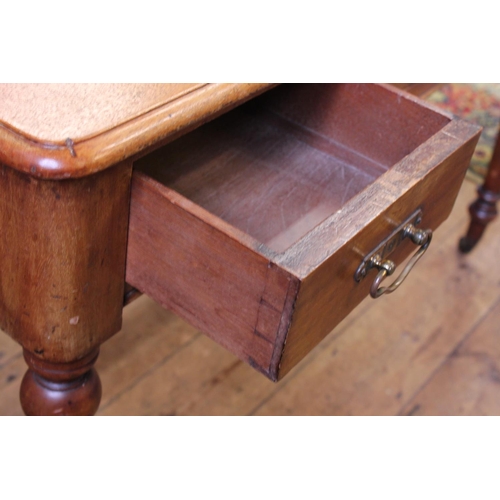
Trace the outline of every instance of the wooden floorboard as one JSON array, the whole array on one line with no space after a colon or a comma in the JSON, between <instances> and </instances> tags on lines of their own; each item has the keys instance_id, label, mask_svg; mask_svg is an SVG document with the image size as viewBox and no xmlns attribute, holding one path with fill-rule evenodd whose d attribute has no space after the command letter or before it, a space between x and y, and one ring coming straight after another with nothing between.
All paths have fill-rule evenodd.
<instances>
[{"instance_id":1,"label":"wooden floorboard","mask_svg":"<svg viewBox=\"0 0 500 500\"><path fill-rule=\"evenodd\" d=\"M451 354L446 361L418 394L403 409L402 414L409 415L500 415L500 300L487 315L487 316Z\"/></svg>"},{"instance_id":2,"label":"wooden floorboard","mask_svg":"<svg viewBox=\"0 0 500 500\"><path fill-rule=\"evenodd\" d=\"M457 252L457 240L464 232L468 221L467 206L475 197L475 186L466 181L450 217L437 232L429 249L405 282L394 294L376 299L367 299L347 318L308 356L278 384L274 384L170 312L164 310L147 297L142 297L125 308L123 330L103 345L97 365L103 385L103 399L99 415L358 415L433 414L499 414L500 407L500 348L498 328L500 317L500 220L493 223L476 249L466 257ZM18 390L25 367L19 347L5 335L0 335L0 415L21 415Z\"/></svg>"}]
</instances>

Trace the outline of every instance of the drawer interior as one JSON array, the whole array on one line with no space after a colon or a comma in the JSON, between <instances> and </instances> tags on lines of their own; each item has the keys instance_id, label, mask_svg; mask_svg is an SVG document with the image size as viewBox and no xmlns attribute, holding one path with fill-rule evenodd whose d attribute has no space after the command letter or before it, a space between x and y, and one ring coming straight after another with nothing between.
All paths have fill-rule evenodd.
<instances>
[{"instance_id":1,"label":"drawer interior","mask_svg":"<svg viewBox=\"0 0 500 500\"><path fill-rule=\"evenodd\" d=\"M285 251L328 217L338 211L350 200L397 163L449 123L451 119L410 99L403 98L384 86L369 84L317 84L299 85L292 84L281 86L209 123L138 161L135 167L278 253Z\"/></svg>"},{"instance_id":2,"label":"drawer interior","mask_svg":"<svg viewBox=\"0 0 500 500\"><path fill-rule=\"evenodd\" d=\"M132 182L126 276L128 283L179 315L272 380L278 380L290 370L368 295L377 269L370 271L364 280L356 281L355 274L362 259L418 210L422 212L421 228L434 230L449 215L479 135L479 128L432 108L412 96L388 86L373 84L283 84L146 156L136 162ZM398 266L416 247L407 237L391 250L390 257Z\"/></svg>"}]
</instances>

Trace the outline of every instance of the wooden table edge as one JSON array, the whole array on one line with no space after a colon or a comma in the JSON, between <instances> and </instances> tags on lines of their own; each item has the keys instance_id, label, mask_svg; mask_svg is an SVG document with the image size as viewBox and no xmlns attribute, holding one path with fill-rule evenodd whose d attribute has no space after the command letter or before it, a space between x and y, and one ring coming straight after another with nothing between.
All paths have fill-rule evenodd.
<instances>
[{"instance_id":1,"label":"wooden table edge","mask_svg":"<svg viewBox=\"0 0 500 500\"><path fill-rule=\"evenodd\" d=\"M69 138L63 143L39 141L10 127L6 124L0 122L0 163L39 178L53 179L78 178L96 173L128 158L144 154L150 149L166 143L214 118L276 85L267 83L212 83L198 87L192 91L117 126L97 134L75 141Z\"/></svg>"}]
</instances>

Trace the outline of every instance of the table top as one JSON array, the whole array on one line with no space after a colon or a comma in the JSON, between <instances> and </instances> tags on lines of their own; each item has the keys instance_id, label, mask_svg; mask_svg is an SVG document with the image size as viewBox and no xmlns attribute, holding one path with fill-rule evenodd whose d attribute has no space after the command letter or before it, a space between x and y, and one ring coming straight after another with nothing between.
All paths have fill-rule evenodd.
<instances>
[{"instance_id":1,"label":"table top","mask_svg":"<svg viewBox=\"0 0 500 500\"><path fill-rule=\"evenodd\" d=\"M0 162L38 177L58 179L85 176L104 169L125 159L139 155L155 145L167 142L270 88L273 84L174 83L164 84L0 84Z\"/></svg>"},{"instance_id":2,"label":"table top","mask_svg":"<svg viewBox=\"0 0 500 500\"><path fill-rule=\"evenodd\" d=\"M5 124L36 141L64 144L68 137L75 142L100 134L127 121L131 120L153 109L168 103L200 88L204 84L24 84L0 84L0 120Z\"/></svg>"}]
</instances>

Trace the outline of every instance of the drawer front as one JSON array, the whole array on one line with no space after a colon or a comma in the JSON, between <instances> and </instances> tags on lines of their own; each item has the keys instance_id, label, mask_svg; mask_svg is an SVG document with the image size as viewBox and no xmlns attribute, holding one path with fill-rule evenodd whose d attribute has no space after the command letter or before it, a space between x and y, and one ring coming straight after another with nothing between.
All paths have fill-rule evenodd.
<instances>
[{"instance_id":1,"label":"drawer front","mask_svg":"<svg viewBox=\"0 0 500 500\"><path fill-rule=\"evenodd\" d=\"M285 268L292 267L296 270L300 268L302 279L293 317L278 369L278 374L281 378L292 368L366 297L370 294L370 288L377 274L376 269L371 269L360 283L353 278L362 259L374 249L414 212L420 209L423 216L418 228L435 230L448 216L452 209L478 138L471 138L467 127L461 129L459 124L450 137L436 138L415 157L409 158L396 169L389 172L351 204L346 212L338 214L322 226L317 228L317 234L310 235L312 242L302 241L294 250L295 258L279 262ZM390 260L400 265L408 256L417 251L417 246L406 238L390 255ZM384 193L394 193L394 189L398 194L394 199L383 202ZM398 267L392 277L385 278L388 283L392 282L402 270ZM339 239L339 227L344 228L344 239ZM414 272L426 262L424 256Z\"/></svg>"},{"instance_id":2,"label":"drawer front","mask_svg":"<svg viewBox=\"0 0 500 500\"><path fill-rule=\"evenodd\" d=\"M449 215L479 135L479 128L439 113L406 94L378 85L332 87L293 86L268 96L249 110L236 111L224 120L201 129L139 161L133 177L126 281L178 314L272 380L278 380L292 368L366 296L377 273L373 270L359 283L353 278L361 260L418 209L422 212L421 228L434 230ZM398 265L417 248L406 238L390 256ZM384 136L361 141L381 131L375 125L382 118ZM308 101L317 96L324 100L312 107ZM393 141L385 154L384 141ZM360 141L345 131L348 126ZM359 116L351 117L354 108Z\"/></svg>"}]
</instances>

